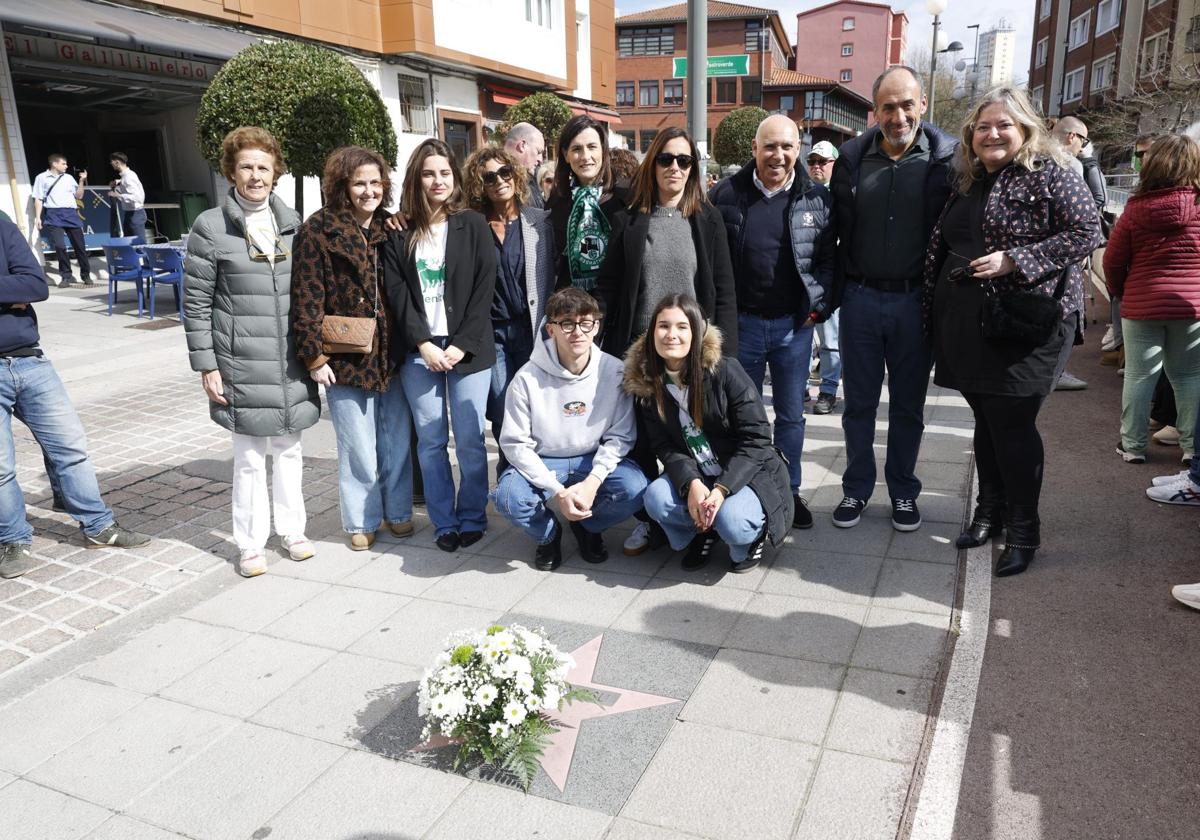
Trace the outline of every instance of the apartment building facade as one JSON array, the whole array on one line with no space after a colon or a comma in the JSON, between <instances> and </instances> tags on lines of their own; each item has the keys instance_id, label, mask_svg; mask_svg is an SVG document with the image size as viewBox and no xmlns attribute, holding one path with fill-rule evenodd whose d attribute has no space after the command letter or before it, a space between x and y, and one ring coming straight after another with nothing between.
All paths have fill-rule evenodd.
<instances>
[{"instance_id":1,"label":"apartment building facade","mask_svg":"<svg viewBox=\"0 0 1200 840\"><path fill-rule=\"evenodd\" d=\"M870 100L873 80L889 66L901 63L907 43L907 16L885 4L850 0L839 0L796 14L796 60L794 69L799 73L834 79L841 85Z\"/></svg>"}]
</instances>

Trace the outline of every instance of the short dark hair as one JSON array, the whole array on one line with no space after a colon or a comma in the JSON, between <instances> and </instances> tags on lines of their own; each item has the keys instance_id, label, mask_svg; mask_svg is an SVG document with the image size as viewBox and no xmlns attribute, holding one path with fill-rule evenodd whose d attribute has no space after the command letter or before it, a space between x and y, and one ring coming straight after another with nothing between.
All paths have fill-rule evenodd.
<instances>
[{"instance_id":1,"label":"short dark hair","mask_svg":"<svg viewBox=\"0 0 1200 840\"><path fill-rule=\"evenodd\" d=\"M567 287L554 292L546 302L545 313L548 320L555 321L560 320L565 317L578 317L591 315L597 318L601 317L601 310L599 304L594 297L582 289L574 287Z\"/></svg>"},{"instance_id":2,"label":"short dark hair","mask_svg":"<svg viewBox=\"0 0 1200 840\"><path fill-rule=\"evenodd\" d=\"M374 166L379 170L383 191L379 212L392 203L392 184L390 178L390 167L383 155L376 151L360 146L345 146L335 149L328 157L324 165L321 184L324 199L327 205L334 209L348 209L351 204L349 192L350 183L356 171L362 166Z\"/></svg>"},{"instance_id":3,"label":"short dark hair","mask_svg":"<svg viewBox=\"0 0 1200 840\"><path fill-rule=\"evenodd\" d=\"M47 159L48 165L52 165L56 162L60 160L65 161L66 159L65 155L56 152L49 155Z\"/></svg>"},{"instance_id":4,"label":"short dark hair","mask_svg":"<svg viewBox=\"0 0 1200 840\"><path fill-rule=\"evenodd\" d=\"M118 152L112 152L109 156L109 160L111 161L115 160L120 162L123 164L128 165L128 157L122 152L116 151Z\"/></svg>"},{"instance_id":5,"label":"short dark hair","mask_svg":"<svg viewBox=\"0 0 1200 840\"><path fill-rule=\"evenodd\" d=\"M612 171L609 160L607 130L607 126L587 115L577 115L567 122L560 133L557 150L557 158L554 193L569 200L572 196L572 180L574 176L567 157L571 142L580 133L590 128L597 132L600 144L600 169L594 185L599 185L604 193L608 193L612 186Z\"/></svg>"}]
</instances>

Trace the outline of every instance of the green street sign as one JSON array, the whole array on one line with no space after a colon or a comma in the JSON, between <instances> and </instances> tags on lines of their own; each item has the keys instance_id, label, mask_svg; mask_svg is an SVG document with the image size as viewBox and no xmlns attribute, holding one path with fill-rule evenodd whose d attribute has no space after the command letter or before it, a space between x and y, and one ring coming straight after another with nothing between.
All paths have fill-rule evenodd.
<instances>
[{"instance_id":1,"label":"green street sign","mask_svg":"<svg viewBox=\"0 0 1200 840\"><path fill-rule=\"evenodd\" d=\"M744 76L749 75L749 54L721 56L709 56L707 60L707 76ZM685 78L687 74L687 58L675 57L673 61L673 78Z\"/></svg>"}]
</instances>

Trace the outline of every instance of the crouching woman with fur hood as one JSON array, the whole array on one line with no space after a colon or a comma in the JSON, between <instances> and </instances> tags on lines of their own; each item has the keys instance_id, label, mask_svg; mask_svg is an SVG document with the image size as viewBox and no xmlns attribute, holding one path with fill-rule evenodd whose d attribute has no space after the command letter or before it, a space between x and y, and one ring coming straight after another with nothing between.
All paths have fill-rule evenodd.
<instances>
[{"instance_id":1,"label":"crouching woman with fur hood","mask_svg":"<svg viewBox=\"0 0 1200 840\"><path fill-rule=\"evenodd\" d=\"M669 295L656 304L648 332L633 344L626 355L624 389L633 396L652 450L665 467L665 474L651 483L644 497L645 511L663 527L674 550L688 549L683 561L684 569L697 569L707 564L719 538L729 545L733 573L748 572L763 560L768 545L779 546L792 524L793 504L786 464L772 444L771 428L759 393L736 359L721 356L722 337L718 328L706 324L696 300L686 295Z\"/></svg>"}]
</instances>

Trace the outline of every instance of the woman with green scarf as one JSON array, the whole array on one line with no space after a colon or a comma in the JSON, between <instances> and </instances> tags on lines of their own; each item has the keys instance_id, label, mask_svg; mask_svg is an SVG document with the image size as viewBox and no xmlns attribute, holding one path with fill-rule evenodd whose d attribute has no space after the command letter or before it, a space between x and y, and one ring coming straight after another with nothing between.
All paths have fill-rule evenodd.
<instances>
[{"instance_id":1,"label":"woman with green scarf","mask_svg":"<svg viewBox=\"0 0 1200 840\"><path fill-rule=\"evenodd\" d=\"M613 215L625 206L623 191L613 189L606 126L585 114L572 118L563 128L558 141L555 181L548 206L556 242L561 248L556 264L557 288L572 286L592 292L607 249Z\"/></svg>"}]
</instances>

